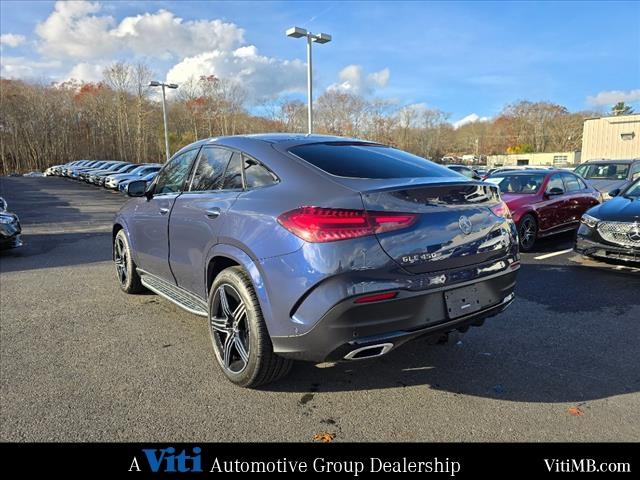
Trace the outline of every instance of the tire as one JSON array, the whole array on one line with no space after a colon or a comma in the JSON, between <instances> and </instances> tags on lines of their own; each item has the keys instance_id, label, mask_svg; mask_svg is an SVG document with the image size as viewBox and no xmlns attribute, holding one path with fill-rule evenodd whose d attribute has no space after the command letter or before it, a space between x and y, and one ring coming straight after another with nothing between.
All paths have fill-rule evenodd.
<instances>
[{"instance_id":1,"label":"tire","mask_svg":"<svg viewBox=\"0 0 640 480\"><path fill-rule=\"evenodd\" d=\"M534 216L530 214L525 214L520 220L518 227L518 235L520 251L527 252L532 250L536 241L538 230L537 222Z\"/></svg>"},{"instance_id":2,"label":"tire","mask_svg":"<svg viewBox=\"0 0 640 480\"><path fill-rule=\"evenodd\" d=\"M241 267L234 266L226 269L219 274L214 281L209 294L209 327L215 357L220 368L227 378L236 385L248 388L254 388L283 378L290 370L293 362L275 354L250 277ZM227 308L223 307L222 291L226 299Z\"/></svg>"},{"instance_id":3,"label":"tire","mask_svg":"<svg viewBox=\"0 0 640 480\"><path fill-rule=\"evenodd\" d=\"M113 259L116 266L116 273L119 285L122 290L129 294L134 294L144 292L145 288L142 284L134 262L132 258L130 245L125 231L121 228L115 236L113 250Z\"/></svg>"}]
</instances>

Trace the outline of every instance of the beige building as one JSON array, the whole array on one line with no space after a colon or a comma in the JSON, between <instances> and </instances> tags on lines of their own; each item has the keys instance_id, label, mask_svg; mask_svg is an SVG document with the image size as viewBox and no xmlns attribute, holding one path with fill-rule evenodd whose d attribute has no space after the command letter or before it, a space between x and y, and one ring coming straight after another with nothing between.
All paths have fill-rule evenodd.
<instances>
[{"instance_id":1,"label":"beige building","mask_svg":"<svg viewBox=\"0 0 640 480\"><path fill-rule=\"evenodd\" d=\"M629 159L640 158L640 114L593 118L584 120L582 147L582 161L596 159Z\"/></svg>"},{"instance_id":2,"label":"beige building","mask_svg":"<svg viewBox=\"0 0 640 480\"><path fill-rule=\"evenodd\" d=\"M487 166L491 168L503 166L549 166L558 168L571 167L580 163L581 156L581 152L554 152L550 153L530 153L516 154L494 155L487 156Z\"/></svg>"}]
</instances>

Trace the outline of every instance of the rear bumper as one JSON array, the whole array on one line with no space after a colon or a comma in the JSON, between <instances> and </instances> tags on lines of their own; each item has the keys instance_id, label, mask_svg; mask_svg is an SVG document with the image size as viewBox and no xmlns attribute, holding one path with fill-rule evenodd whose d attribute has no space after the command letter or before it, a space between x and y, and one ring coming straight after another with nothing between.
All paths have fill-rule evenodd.
<instances>
[{"instance_id":1,"label":"rear bumper","mask_svg":"<svg viewBox=\"0 0 640 480\"><path fill-rule=\"evenodd\" d=\"M302 335L283 337L271 337L275 353L288 358L316 362L341 360L352 351L369 345L390 344L395 348L417 337L425 335L439 335L457 329L465 329L471 325L481 325L485 319L500 313L512 303L517 270L509 270L485 278L427 291L401 291L396 299L368 304L355 304L353 297L345 300L332 307L309 332ZM490 300L485 308L471 314L450 319L444 293L475 284Z\"/></svg>"}]
</instances>

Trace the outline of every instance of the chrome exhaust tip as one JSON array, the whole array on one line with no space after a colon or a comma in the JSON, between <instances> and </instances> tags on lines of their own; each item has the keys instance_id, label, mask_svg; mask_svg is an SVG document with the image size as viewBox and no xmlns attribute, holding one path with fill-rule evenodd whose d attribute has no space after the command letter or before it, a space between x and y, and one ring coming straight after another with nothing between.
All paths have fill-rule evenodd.
<instances>
[{"instance_id":1,"label":"chrome exhaust tip","mask_svg":"<svg viewBox=\"0 0 640 480\"><path fill-rule=\"evenodd\" d=\"M367 359L381 356L389 352L393 347L393 343L384 343L382 344L370 345L356 349L350 352L346 355L344 357L345 360L354 360Z\"/></svg>"}]
</instances>

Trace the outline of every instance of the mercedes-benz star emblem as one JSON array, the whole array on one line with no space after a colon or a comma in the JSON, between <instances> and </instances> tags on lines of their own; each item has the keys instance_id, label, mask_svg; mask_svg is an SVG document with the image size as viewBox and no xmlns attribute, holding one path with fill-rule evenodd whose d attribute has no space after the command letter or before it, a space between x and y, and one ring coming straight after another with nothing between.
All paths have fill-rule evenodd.
<instances>
[{"instance_id":1,"label":"mercedes-benz star emblem","mask_svg":"<svg viewBox=\"0 0 640 480\"><path fill-rule=\"evenodd\" d=\"M635 242L640 242L640 224L636 223L632 229L627 233L628 238L632 241Z\"/></svg>"},{"instance_id":2,"label":"mercedes-benz star emblem","mask_svg":"<svg viewBox=\"0 0 640 480\"><path fill-rule=\"evenodd\" d=\"M472 229L472 224L469 218L468 217L463 215L459 219L458 223L460 228L463 233L467 235L471 233Z\"/></svg>"}]
</instances>

